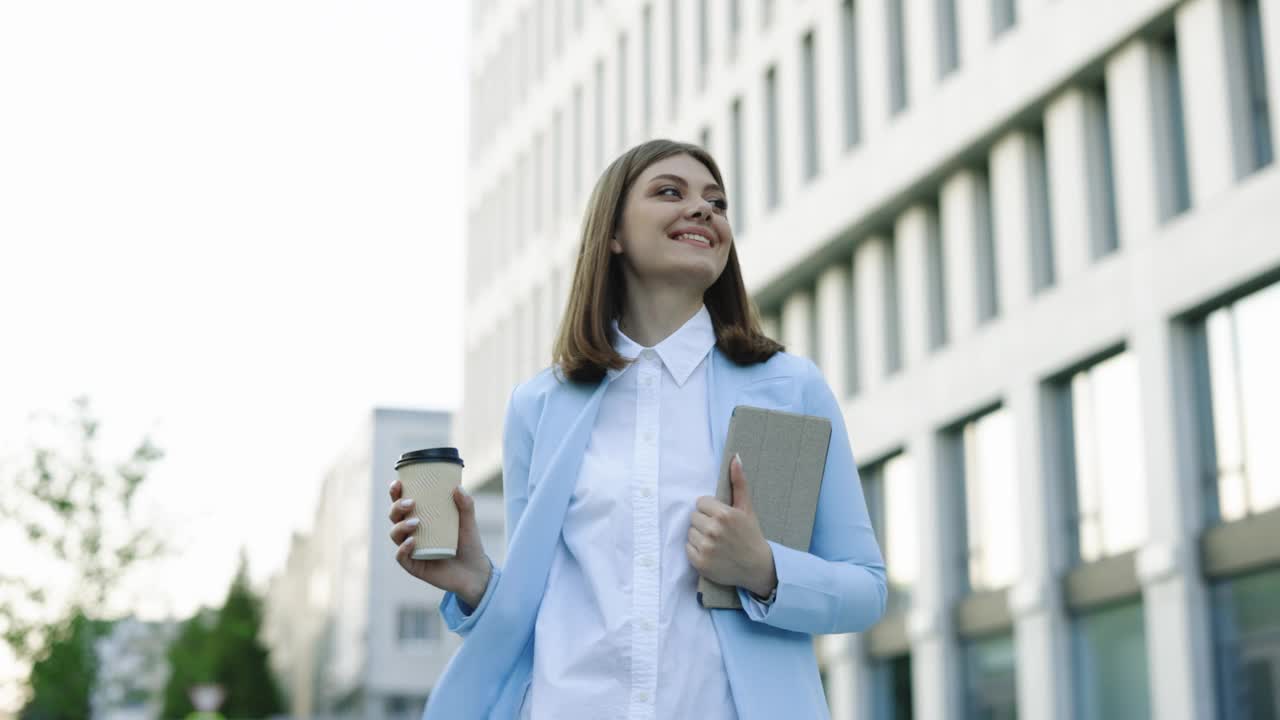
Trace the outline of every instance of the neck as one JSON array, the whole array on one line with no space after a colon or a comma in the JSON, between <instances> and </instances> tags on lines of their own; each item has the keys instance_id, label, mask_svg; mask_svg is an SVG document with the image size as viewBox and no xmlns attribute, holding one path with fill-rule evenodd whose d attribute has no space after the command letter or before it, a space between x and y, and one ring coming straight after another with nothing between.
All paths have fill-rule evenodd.
<instances>
[{"instance_id":1,"label":"neck","mask_svg":"<svg viewBox=\"0 0 1280 720\"><path fill-rule=\"evenodd\" d=\"M704 304L701 291L692 293L686 288L641 288L632 283L628 289L619 326L623 333L643 347L653 347L672 334L692 318Z\"/></svg>"}]
</instances>

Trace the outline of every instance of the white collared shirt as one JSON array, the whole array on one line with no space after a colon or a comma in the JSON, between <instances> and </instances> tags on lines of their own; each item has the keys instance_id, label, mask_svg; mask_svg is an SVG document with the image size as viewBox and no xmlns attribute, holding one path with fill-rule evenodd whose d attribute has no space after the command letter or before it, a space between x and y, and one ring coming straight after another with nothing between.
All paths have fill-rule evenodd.
<instances>
[{"instance_id":1,"label":"white collared shirt","mask_svg":"<svg viewBox=\"0 0 1280 720\"><path fill-rule=\"evenodd\" d=\"M521 716L535 719L581 718L736 720L737 716L710 611L700 607L696 594L697 576L684 551L696 498L715 494L718 467L709 430L707 367L716 336L705 306L681 328L653 348L643 348L613 326L612 342L620 355L636 360L620 371L612 370L566 515L536 622L532 684Z\"/></svg>"}]
</instances>

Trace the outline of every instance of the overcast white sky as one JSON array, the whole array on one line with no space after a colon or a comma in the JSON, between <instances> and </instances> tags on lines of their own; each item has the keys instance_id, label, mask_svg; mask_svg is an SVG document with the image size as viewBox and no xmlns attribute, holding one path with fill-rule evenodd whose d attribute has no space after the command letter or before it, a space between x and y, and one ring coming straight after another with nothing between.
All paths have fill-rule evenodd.
<instances>
[{"instance_id":1,"label":"overcast white sky","mask_svg":"<svg viewBox=\"0 0 1280 720\"><path fill-rule=\"evenodd\" d=\"M72 397L88 393L104 425L106 457L119 459L147 431L167 453L142 501L182 554L159 571L138 610L148 615L186 614L198 605L220 602L241 545L248 547L254 579L263 580L282 563L291 531L309 524L322 473L374 405L455 409L460 401L466 130L467 2L270 0L66 2L0 3L0 346L0 465L9 468L28 438L27 415L36 410L69 411Z\"/></svg>"}]
</instances>

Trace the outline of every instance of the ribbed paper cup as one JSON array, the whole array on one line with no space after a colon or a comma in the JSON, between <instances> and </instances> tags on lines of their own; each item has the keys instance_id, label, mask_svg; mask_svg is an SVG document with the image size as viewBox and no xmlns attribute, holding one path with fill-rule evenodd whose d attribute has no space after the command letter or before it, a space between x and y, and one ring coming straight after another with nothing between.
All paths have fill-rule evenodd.
<instances>
[{"instance_id":1,"label":"ribbed paper cup","mask_svg":"<svg viewBox=\"0 0 1280 720\"><path fill-rule=\"evenodd\" d=\"M456 556L459 524L459 514L451 494L461 483L463 463L456 448L442 447L404 453L396 464L396 470L403 489L402 497L414 500L412 516L420 520L414 535L413 559L431 559L450 558Z\"/></svg>"}]
</instances>

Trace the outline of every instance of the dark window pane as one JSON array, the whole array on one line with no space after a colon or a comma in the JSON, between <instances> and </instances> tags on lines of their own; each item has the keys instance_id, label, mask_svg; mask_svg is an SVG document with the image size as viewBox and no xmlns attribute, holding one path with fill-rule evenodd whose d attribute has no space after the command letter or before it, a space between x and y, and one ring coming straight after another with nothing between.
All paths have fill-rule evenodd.
<instances>
[{"instance_id":1,"label":"dark window pane","mask_svg":"<svg viewBox=\"0 0 1280 720\"><path fill-rule=\"evenodd\" d=\"M1140 720L1150 717L1150 705L1143 611L1141 601L1114 606L1082 615L1074 620L1073 646L1076 675L1076 716L1081 720L1109 720L1113 718Z\"/></svg>"},{"instance_id":2,"label":"dark window pane","mask_svg":"<svg viewBox=\"0 0 1280 720\"><path fill-rule=\"evenodd\" d=\"M965 645L966 692L967 717L971 720L1014 720L1017 716L1016 677L1016 654L1013 635L1009 633L970 641Z\"/></svg>"},{"instance_id":3,"label":"dark window pane","mask_svg":"<svg viewBox=\"0 0 1280 720\"><path fill-rule=\"evenodd\" d=\"M1219 717L1223 720L1274 720L1280 716L1280 604L1280 570L1272 570L1222 583L1213 588L1215 652L1219 705Z\"/></svg>"}]
</instances>

